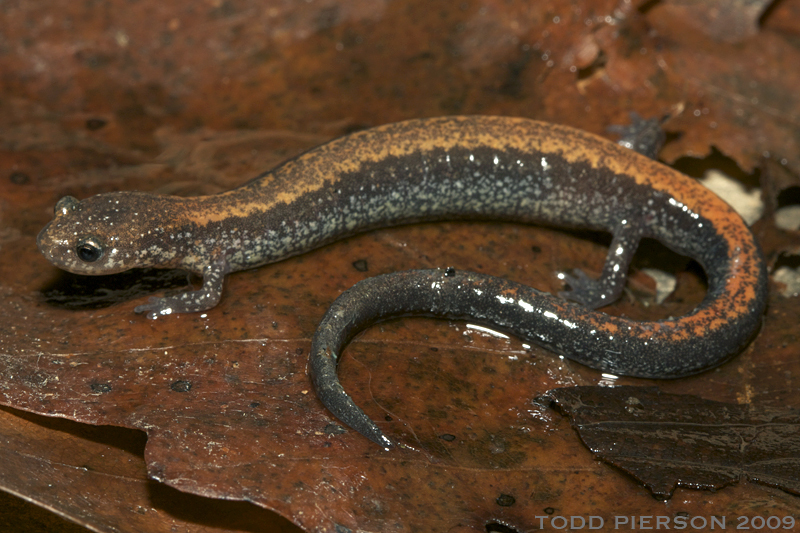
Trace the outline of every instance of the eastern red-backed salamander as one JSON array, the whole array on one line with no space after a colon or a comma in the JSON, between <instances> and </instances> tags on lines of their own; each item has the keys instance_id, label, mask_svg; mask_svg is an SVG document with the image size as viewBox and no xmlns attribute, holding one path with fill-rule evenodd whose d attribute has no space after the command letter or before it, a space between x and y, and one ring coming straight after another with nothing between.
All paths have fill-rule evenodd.
<instances>
[{"instance_id":1,"label":"eastern red-backed salamander","mask_svg":"<svg viewBox=\"0 0 800 533\"><path fill-rule=\"evenodd\" d=\"M572 290L565 295L582 307L504 280L464 272L424 271L427 281L414 290L400 277L367 282L390 292L370 302L368 311L378 318L423 311L435 315L480 317L586 365L612 373L653 378L671 378L696 373L719 364L745 347L759 326L766 302L767 276L759 248L747 226L727 204L693 180L661 164L594 135L571 128L519 118L473 116L422 119L386 125L351 134L311 150L236 189L216 195L187 198L132 192L112 192L81 200L66 196L57 203L54 218L39 234L38 245L43 254L58 267L78 274L109 274L137 267L181 268L204 276L202 288L173 297L155 298L135 310L152 316L210 309L219 302L225 274L278 261L365 230L413 222L449 219L494 219L606 230L614 235L602 274L598 282L581 275L565 278ZM641 237L653 237L675 251L697 260L707 272L708 292L702 304L688 316L655 322L637 322L589 310L613 301L621 294L631 259ZM349 332L327 342L312 358L312 374L325 404L339 417L341 409L350 409L336 387L335 364L358 319L353 317ZM391 284L403 282L405 294L393 294ZM387 446L385 437L372 435L372 440ZM427 300L445 297L447 305ZM350 424L366 434L368 428Z\"/></svg>"}]
</instances>

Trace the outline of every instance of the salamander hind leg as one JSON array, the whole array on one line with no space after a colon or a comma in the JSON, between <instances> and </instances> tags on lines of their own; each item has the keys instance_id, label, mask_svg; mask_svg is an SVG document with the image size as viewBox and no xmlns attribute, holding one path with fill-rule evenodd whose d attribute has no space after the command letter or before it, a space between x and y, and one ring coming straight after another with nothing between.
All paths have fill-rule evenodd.
<instances>
[{"instance_id":1,"label":"salamander hind leg","mask_svg":"<svg viewBox=\"0 0 800 533\"><path fill-rule=\"evenodd\" d=\"M185 292L175 296L165 297L151 297L148 304L137 306L134 310L137 314L146 313L148 318L155 319L159 316L180 313L200 312L216 306L220 301L224 284L224 277L229 271L227 260L223 258L204 268L202 287L197 290Z\"/></svg>"},{"instance_id":2,"label":"salamander hind leg","mask_svg":"<svg viewBox=\"0 0 800 533\"><path fill-rule=\"evenodd\" d=\"M645 119L633 110L630 114L631 123L628 125L612 125L607 128L608 131L619 134L622 137L616 142L620 145L633 150L652 159L656 159L658 153L665 143L666 137L665 133L660 125L669 117Z\"/></svg>"},{"instance_id":3,"label":"salamander hind leg","mask_svg":"<svg viewBox=\"0 0 800 533\"><path fill-rule=\"evenodd\" d=\"M562 298L577 302L591 309L596 309L612 303L620 297L626 283L629 266L642 235L641 226L629 217L620 221L615 230L611 245L600 278L596 280L591 278L579 269L573 269L573 275L559 273L558 277L568 285L571 289L558 293Z\"/></svg>"},{"instance_id":4,"label":"salamander hind leg","mask_svg":"<svg viewBox=\"0 0 800 533\"><path fill-rule=\"evenodd\" d=\"M601 276L598 280L594 280L578 269L573 270L574 275L560 273L559 278L569 286L570 290L558 293L563 298L577 302L591 309L596 309L614 302L621 296L627 277L628 268L642 235L640 224L636 223L633 216L620 221L614 233L614 237ZM654 160L665 141L665 134L660 126L667 117L661 118L644 119L635 112L630 112L631 123L625 126L619 125L610 126L607 130L620 134L621 138L618 143Z\"/></svg>"}]
</instances>

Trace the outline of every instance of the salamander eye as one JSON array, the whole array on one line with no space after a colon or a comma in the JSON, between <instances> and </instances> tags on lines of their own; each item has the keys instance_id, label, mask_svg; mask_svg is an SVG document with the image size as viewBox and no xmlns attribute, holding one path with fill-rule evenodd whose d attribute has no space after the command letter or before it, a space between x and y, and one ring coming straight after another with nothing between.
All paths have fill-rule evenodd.
<instances>
[{"instance_id":1,"label":"salamander eye","mask_svg":"<svg viewBox=\"0 0 800 533\"><path fill-rule=\"evenodd\" d=\"M99 241L99 240L93 237L87 237L78 242L75 250L78 257L85 262L94 262L100 259L104 253L104 246Z\"/></svg>"},{"instance_id":2,"label":"salamander eye","mask_svg":"<svg viewBox=\"0 0 800 533\"><path fill-rule=\"evenodd\" d=\"M56 204L54 210L54 215L65 214L69 211L74 210L79 203L77 199L71 196L65 196L60 199Z\"/></svg>"}]
</instances>

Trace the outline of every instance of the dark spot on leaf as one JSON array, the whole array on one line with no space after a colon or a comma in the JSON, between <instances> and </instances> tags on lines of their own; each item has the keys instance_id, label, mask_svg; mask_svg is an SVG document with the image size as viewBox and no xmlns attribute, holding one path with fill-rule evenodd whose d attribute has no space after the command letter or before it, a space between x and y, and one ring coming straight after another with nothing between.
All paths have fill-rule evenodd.
<instances>
[{"instance_id":1,"label":"dark spot on leaf","mask_svg":"<svg viewBox=\"0 0 800 533\"><path fill-rule=\"evenodd\" d=\"M449 434L444 434L440 436L441 439L448 442L452 442L456 439L455 435Z\"/></svg>"},{"instance_id":2,"label":"dark spot on leaf","mask_svg":"<svg viewBox=\"0 0 800 533\"><path fill-rule=\"evenodd\" d=\"M91 118L86 120L86 128L91 131L95 131L100 129L104 127L107 123L106 119L98 118Z\"/></svg>"},{"instance_id":3,"label":"dark spot on leaf","mask_svg":"<svg viewBox=\"0 0 800 533\"><path fill-rule=\"evenodd\" d=\"M20 171L15 171L10 174L9 179L13 184L21 185L26 184L30 182L30 178L28 174Z\"/></svg>"},{"instance_id":4,"label":"dark spot on leaf","mask_svg":"<svg viewBox=\"0 0 800 533\"><path fill-rule=\"evenodd\" d=\"M183 380L179 380L172 383L170 387L172 391L182 393L187 392L191 390L192 385L190 381Z\"/></svg>"},{"instance_id":5,"label":"dark spot on leaf","mask_svg":"<svg viewBox=\"0 0 800 533\"><path fill-rule=\"evenodd\" d=\"M368 264L366 260L364 259L360 259L353 262L352 265L357 271L362 272L367 272L368 270Z\"/></svg>"},{"instance_id":6,"label":"dark spot on leaf","mask_svg":"<svg viewBox=\"0 0 800 533\"><path fill-rule=\"evenodd\" d=\"M496 499L496 503L500 506L504 507L508 507L514 505L516 501L512 495L504 494L500 494Z\"/></svg>"},{"instance_id":7,"label":"dark spot on leaf","mask_svg":"<svg viewBox=\"0 0 800 533\"><path fill-rule=\"evenodd\" d=\"M104 383L94 382L90 384L91 393L99 394L109 393L112 389L111 383Z\"/></svg>"}]
</instances>

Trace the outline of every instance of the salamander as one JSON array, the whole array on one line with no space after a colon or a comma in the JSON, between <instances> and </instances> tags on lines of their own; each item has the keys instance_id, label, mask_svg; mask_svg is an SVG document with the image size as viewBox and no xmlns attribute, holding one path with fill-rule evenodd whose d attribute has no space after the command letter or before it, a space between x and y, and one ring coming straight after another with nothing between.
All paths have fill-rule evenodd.
<instances>
[{"instance_id":1,"label":"salamander","mask_svg":"<svg viewBox=\"0 0 800 533\"><path fill-rule=\"evenodd\" d=\"M653 378L672 378L699 372L719 364L742 349L758 328L766 303L767 275L759 247L743 220L713 193L677 171L593 134L559 125L512 117L462 116L411 120L360 131L321 145L228 192L192 198L154 195L142 192L111 192L80 200L66 196L55 205L55 217L38 235L38 248L56 266L77 274L109 274L137 267L180 268L203 276L202 288L171 297L154 298L134 310L152 316L207 310L220 301L225 274L290 258L355 233L382 227L431 220L490 219L609 231L613 236L601 277L595 281L580 273L562 277L571 290L561 294L580 306L548 295L518 294L522 287L492 284L475 308L456 305L453 312L461 317L490 311L491 304L508 300L527 312L516 315L521 322L539 316L535 333L522 324L509 323L504 326L588 366L616 374ZM631 259L641 237L653 237L678 253L697 259L707 274L708 292L700 307L684 317L654 322L637 322L593 311L621 295ZM331 340L311 368L317 386L331 375L319 362L327 360L334 368L342 347ZM388 311L391 299L373 299L372 312L381 317L417 311L423 298L409 295L400 311ZM432 293L469 277L460 273L451 279L429 272Z\"/></svg>"}]
</instances>

